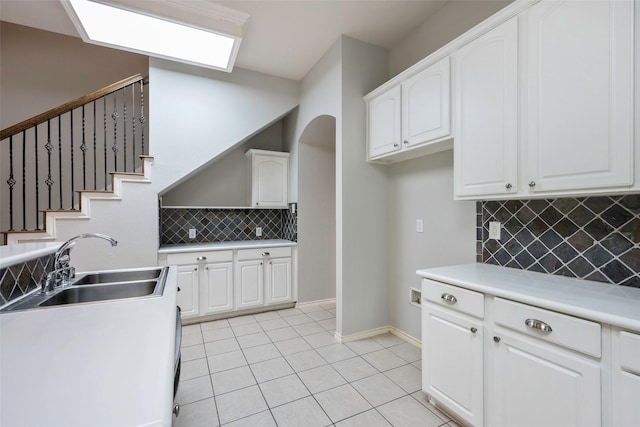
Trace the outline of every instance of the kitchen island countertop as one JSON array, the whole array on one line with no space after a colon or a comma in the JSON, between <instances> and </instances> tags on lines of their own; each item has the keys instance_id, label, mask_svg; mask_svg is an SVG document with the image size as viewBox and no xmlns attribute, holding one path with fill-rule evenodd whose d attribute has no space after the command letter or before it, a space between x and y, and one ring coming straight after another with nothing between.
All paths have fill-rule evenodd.
<instances>
[{"instance_id":1,"label":"kitchen island countertop","mask_svg":"<svg viewBox=\"0 0 640 427\"><path fill-rule=\"evenodd\" d=\"M77 426L171 426L172 420L176 306L176 267L169 270L162 296L126 299L34 309L0 314L0 424L4 427L54 426L72 427Z\"/></svg>"}]
</instances>

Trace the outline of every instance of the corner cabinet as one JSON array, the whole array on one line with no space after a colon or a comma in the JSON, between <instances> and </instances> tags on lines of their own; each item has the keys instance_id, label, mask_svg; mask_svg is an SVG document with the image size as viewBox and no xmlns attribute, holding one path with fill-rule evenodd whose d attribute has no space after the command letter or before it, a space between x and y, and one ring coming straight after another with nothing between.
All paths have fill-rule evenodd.
<instances>
[{"instance_id":1,"label":"corner cabinet","mask_svg":"<svg viewBox=\"0 0 640 427\"><path fill-rule=\"evenodd\" d=\"M367 104L367 160L388 163L416 157L450 148L450 143L442 141L451 138L450 99L450 59L446 57L409 78L379 94L374 93L365 97Z\"/></svg>"},{"instance_id":2,"label":"corner cabinet","mask_svg":"<svg viewBox=\"0 0 640 427\"><path fill-rule=\"evenodd\" d=\"M633 191L634 177L634 86L634 2L630 0L597 0L591 1L541 0L453 53L454 71L454 89L456 102L454 163L455 195L459 199L520 198Z\"/></svg>"},{"instance_id":3,"label":"corner cabinet","mask_svg":"<svg viewBox=\"0 0 640 427\"><path fill-rule=\"evenodd\" d=\"M261 208L283 208L288 207L289 153L251 149L246 152L248 163L249 206Z\"/></svg>"}]
</instances>

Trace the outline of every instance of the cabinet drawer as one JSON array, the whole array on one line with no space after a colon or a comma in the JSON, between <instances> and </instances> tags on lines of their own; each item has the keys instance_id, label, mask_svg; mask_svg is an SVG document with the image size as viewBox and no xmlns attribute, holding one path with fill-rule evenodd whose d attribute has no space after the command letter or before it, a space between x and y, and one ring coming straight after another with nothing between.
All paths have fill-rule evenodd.
<instances>
[{"instance_id":1,"label":"cabinet drawer","mask_svg":"<svg viewBox=\"0 0 640 427\"><path fill-rule=\"evenodd\" d=\"M482 319L484 316L484 295L481 293L458 287L426 279L423 279L422 288L422 293L427 301Z\"/></svg>"},{"instance_id":2,"label":"cabinet drawer","mask_svg":"<svg viewBox=\"0 0 640 427\"><path fill-rule=\"evenodd\" d=\"M640 374L640 335L622 331L624 332L620 332L620 363L622 368Z\"/></svg>"},{"instance_id":3,"label":"cabinet drawer","mask_svg":"<svg viewBox=\"0 0 640 427\"><path fill-rule=\"evenodd\" d=\"M601 324L547 310L495 297L495 323L528 335L571 349L596 357L601 357ZM545 332L546 327L551 328Z\"/></svg>"},{"instance_id":4,"label":"cabinet drawer","mask_svg":"<svg viewBox=\"0 0 640 427\"><path fill-rule=\"evenodd\" d=\"M171 265L175 264L179 265L184 264L192 264L200 262L210 263L211 262L228 262L233 260L233 251L229 250L222 250L220 251L194 252L176 253L171 253L166 255L167 264Z\"/></svg>"},{"instance_id":5,"label":"cabinet drawer","mask_svg":"<svg viewBox=\"0 0 640 427\"><path fill-rule=\"evenodd\" d=\"M249 249L244 249L238 250L237 260L239 261L245 260L260 259L264 257L275 258L280 258L291 257L291 247L267 247L263 248Z\"/></svg>"}]
</instances>

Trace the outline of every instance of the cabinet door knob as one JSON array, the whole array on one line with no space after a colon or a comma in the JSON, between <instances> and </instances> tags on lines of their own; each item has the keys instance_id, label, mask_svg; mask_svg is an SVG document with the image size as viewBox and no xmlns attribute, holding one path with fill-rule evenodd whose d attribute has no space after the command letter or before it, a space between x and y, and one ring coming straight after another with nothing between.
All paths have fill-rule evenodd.
<instances>
[{"instance_id":1,"label":"cabinet door knob","mask_svg":"<svg viewBox=\"0 0 640 427\"><path fill-rule=\"evenodd\" d=\"M493 340L495 343L499 343L501 340L501 338L497 336L495 336L494 335Z\"/></svg>"},{"instance_id":2,"label":"cabinet door knob","mask_svg":"<svg viewBox=\"0 0 640 427\"><path fill-rule=\"evenodd\" d=\"M264 252L263 251L262 256L270 256L270 252Z\"/></svg>"},{"instance_id":3,"label":"cabinet door knob","mask_svg":"<svg viewBox=\"0 0 640 427\"><path fill-rule=\"evenodd\" d=\"M207 257L205 256L199 256L201 257L197 257L196 260L199 261L203 261L207 260Z\"/></svg>"},{"instance_id":4,"label":"cabinet door knob","mask_svg":"<svg viewBox=\"0 0 640 427\"><path fill-rule=\"evenodd\" d=\"M535 319L526 319L525 321L525 325L530 328L539 330L543 332L548 333L552 332L552 329L550 325L542 321Z\"/></svg>"},{"instance_id":5,"label":"cabinet door knob","mask_svg":"<svg viewBox=\"0 0 640 427\"><path fill-rule=\"evenodd\" d=\"M512 188L512 184L510 183L506 183L505 186L506 189L510 189Z\"/></svg>"},{"instance_id":6,"label":"cabinet door knob","mask_svg":"<svg viewBox=\"0 0 640 427\"><path fill-rule=\"evenodd\" d=\"M177 290L178 293L179 291L180 293L181 289L178 285Z\"/></svg>"},{"instance_id":7,"label":"cabinet door knob","mask_svg":"<svg viewBox=\"0 0 640 427\"><path fill-rule=\"evenodd\" d=\"M393 146L395 148L397 148L401 146L397 143L394 143Z\"/></svg>"},{"instance_id":8,"label":"cabinet door knob","mask_svg":"<svg viewBox=\"0 0 640 427\"><path fill-rule=\"evenodd\" d=\"M406 146L407 144L408 146L409 142L408 140L404 140L403 142Z\"/></svg>"},{"instance_id":9,"label":"cabinet door knob","mask_svg":"<svg viewBox=\"0 0 640 427\"><path fill-rule=\"evenodd\" d=\"M450 302L454 304L457 302L457 298L453 295L448 293L443 293L440 298L447 302Z\"/></svg>"},{"instance_id":10,"label":"cabinet door knob","mask_svg":"<svg viewBox=\"0 0 640 427\"><path fill-rule=\"evenodd\" d=\"M535 181L530 181L528 185L530 186L528 187L534 187L536 185Z\"/></svg>"},{"instance_id":11,"label":"cabinet door knob","mask_svg":"<svg viewBox=\"0 0 640 427\"><path fill-rule=\"evenodd\" d=\"M474 335L477 331L477 328L473 327L471 327L470 330Z\"/></svg>"}]
</instances>

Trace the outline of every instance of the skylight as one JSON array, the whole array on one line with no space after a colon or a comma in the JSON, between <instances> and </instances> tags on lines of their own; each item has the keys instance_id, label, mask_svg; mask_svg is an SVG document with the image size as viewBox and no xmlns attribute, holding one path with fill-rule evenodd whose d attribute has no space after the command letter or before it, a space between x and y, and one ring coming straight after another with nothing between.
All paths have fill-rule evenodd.
<instances>
[{"instance_id":1,"label":"skylight","mask_svg":"<svg viewBox=\"0 0 640 427\"><path fill-rule=\"evenodd\" d=\"M197 28L188 24L157 17L140 11L135 11L87 0L61 0L84 41L96 44L191 64L231 72L241 38L223 34L207 29Z\"/></svg>"}]
</instances>

